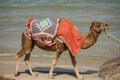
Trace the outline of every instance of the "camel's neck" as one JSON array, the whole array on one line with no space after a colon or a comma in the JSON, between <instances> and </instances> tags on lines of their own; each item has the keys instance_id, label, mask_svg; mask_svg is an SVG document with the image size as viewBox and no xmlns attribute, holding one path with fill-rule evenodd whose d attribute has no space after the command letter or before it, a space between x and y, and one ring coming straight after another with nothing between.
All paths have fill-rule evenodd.
<instances>
[{"instance_id":1,"label":"camel's neck","mask_svg":"<svg viewBox=\"0 0 120 80\"><path fill-rule=\"evenodd\" d=\"M97 40L100 33L94 32L96 31L91 30L91 31L86 37L86 39L82 47L80 48L85 49L86 49L92 46Z\"/></svg>"}]
</instances>

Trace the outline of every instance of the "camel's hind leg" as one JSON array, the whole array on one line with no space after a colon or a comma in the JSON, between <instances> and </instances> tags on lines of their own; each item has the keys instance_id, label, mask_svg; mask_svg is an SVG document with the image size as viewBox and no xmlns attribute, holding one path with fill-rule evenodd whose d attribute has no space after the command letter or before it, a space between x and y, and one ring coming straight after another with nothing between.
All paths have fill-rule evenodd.
<instances>
[{"instance_id":1,"label":"camel's hind leg","mask_svg":"<svg viewBox=\"0 0 120 80\"><path fill-rule=\"evenodd\" d=\"M30 54L34 46L34 45L33 41L29 39L26 37L25 36L23 33L22 38L22 48L16 55L16 65L15 76L19 75L18 74L18 68L19 58L23 56L23 55L27 55L25 57L25 62L28 67L30 71L30 73L32 73L32 69L31 71L29 63Z\"/></svg>"},{"instance_id":2,"label":"camel's hind leg","mask_svg":"<svg viewBox=\"0 0 120 80\"><path fill-rule=\"evenodd\" d=\"M37 75L33 73L35 72L33 72L29 62L30 56L31 53L25 55L25 60L24 60L27 67L28 67L29 71L32 76L37 76Z\"/></svg>"},{"instance_id":3,"label":"camel's hind leg","mask_svg":"<svg viewBox=\"0 0 120 80\"><path fill-rule=\"evenodd\" d=\"M16 55L16 69L14 73L15 76L18 76L19 75L18 68L19 58L25 54L24 50L22 48Z\"/></svg>"}]
</instances>

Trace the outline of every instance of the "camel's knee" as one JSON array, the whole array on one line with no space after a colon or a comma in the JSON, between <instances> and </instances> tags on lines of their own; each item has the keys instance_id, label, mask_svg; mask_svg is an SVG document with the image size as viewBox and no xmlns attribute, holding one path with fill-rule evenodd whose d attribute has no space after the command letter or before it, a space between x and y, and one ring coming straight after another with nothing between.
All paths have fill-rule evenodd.
<instances>
[{"instance_id":1,"label":"camel's knee","mask_svg":"<svg viewBox=\"0 0 120 80\"><path fill-rule=\"evenodd\" d=\"M76 61L72 61L72 65L75 66L76 66L77 62Z\"/></svg>"},{"instance_id":2,"label":"camel's knee","mask_svg":"<svg viewBox=\"0 0 120 80\"><path fill-rule=\"evenodd\" d=\"M16 62L17 60L18 62L19 57L17 54L15 57Z\"/></svg>"},{"instance_id":3,"label":"camel's knee","mask_svg":"<svg viewBox=\"0 0 120 80\"><path fill-rule=\"evenodd\" d=\"M21 49L15 56L16 61L18 61L19 58L26 54L25 59L27 59L28 61L30 54L31 51L29 50Z\"/></svg>"},{"instance_id":4,"label":"camel's knee","mask_svg":"<svg viewBox=\"0 0 120 80\"><path fill-rule=\"evenodd\" d=\"M57 62L56 61L52 61L52 66L56 66Z\"/></svg>"},{"instance_id":5,"label":"camel's knee","mask_svg":"<svg viewBox=\"0 0 120 80\"><path fill-rule=\"evenodd\" d=\"M53 59L52 64L52 66L56 66L57 62L59 57L55 57L55 59Z\"/></svg>"},{"instance_id":6,"label":"camel's knee","mask_svg":"<svg viewBox=\"0 0 120 80\"><path fill-rule=\"evenodd\" d=\"M56 65L59 58L62 53L62 51L58 50L52 62L52 65L55 66Z\"/></svg>"}]
</instances>

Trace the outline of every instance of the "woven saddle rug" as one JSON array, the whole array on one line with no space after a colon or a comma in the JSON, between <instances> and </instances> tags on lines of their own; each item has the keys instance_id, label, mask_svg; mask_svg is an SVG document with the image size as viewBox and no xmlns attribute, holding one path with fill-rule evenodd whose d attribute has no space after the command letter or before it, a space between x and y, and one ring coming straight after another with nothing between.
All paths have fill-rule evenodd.
<instances>
[{"instance_id":1,"label":"woven saddle rug","mask_svg":"<svg viewBox=\"0 0 120 80\"><path fill-rule=\"evenodd\" d=\"M60 19L58 18L56 19L52 18L48 18L38 19L32 18L30 19L29 19L26 25L26 28L24 33L26 36L27 37L30 39L37 40L38 40L42 43L46 45L50 46L54 44L55 44L55 36L57 31L57 27L58 29Z\"/></svg>"}]
</instances>

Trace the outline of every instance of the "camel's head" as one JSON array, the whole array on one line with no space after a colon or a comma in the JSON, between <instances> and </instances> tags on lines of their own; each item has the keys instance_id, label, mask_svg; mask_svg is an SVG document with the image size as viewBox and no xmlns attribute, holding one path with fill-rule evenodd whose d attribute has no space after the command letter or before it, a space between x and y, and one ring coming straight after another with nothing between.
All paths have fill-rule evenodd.
<instances>
[{"instance_id":1,"label":"camel's head","mask_svg":"<svg viewBox=\"0 0 120 80\"><path fill-rule=\"evenodd\" d=\"M102 22L94 21L92 22L91 23L90 30L92 30L98 33L102 33L100 32L105 31L109 29L109 28L108 24Z\"/></svg>"}]
</instances>

